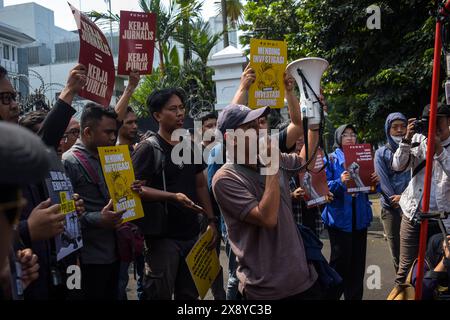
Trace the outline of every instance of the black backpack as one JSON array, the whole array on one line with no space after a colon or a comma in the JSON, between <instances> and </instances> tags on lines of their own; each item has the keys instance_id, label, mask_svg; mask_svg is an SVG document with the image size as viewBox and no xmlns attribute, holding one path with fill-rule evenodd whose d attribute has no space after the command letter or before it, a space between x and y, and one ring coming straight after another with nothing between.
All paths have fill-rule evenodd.
<instances>
[{"instance_id":1,"label":"black backpack","mask_svg":"<svg viewBox=\"0 0 450 320\"><path fill-rule=\"evenodd\" d=\"M168 230L168 215L167 202L160 202L156 201L152 202L142 200L142 203L144 211L144 218L136 220L135 224L139 226L144 235L152 237L162 237L166 235ZM152 176L156 177L162 174L163 186L163 190L166 191L165 166L165 156L163 148L160 145L156 133L149 131L142 138L139 144L150 144L154 154L154 161L153 165Z\"/></svg>"}]
</instances>

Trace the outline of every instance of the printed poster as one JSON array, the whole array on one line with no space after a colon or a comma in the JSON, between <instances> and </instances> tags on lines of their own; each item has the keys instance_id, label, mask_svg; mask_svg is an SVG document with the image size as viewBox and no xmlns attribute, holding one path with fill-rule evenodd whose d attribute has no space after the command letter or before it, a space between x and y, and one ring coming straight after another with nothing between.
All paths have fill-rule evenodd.
<instances>
[{"instance_id":1,"label":"printed poster","mask_svg":"<svg viewBox=\"0 0 450 320\"><path fill-rule=\"evenodd\" d=\"M156 28L156 15L153 13L122 11L120 13L120 35L118 73L120 75L129 75L131 70L135 69L139 71L139 74L151 74L152 70L154 51Z\"/></svg>"},{"instance_id":2,"label":"printed poster","mask_svg":"<svg viewBox=\"0 0 450 320\"><path fill-rule=\"evenodd\" d=\"M350 193L363 192L368 193L376 191L376 184L371 182L371 175L375 172L374 167L374 162L372 152L372 146L369 144L357 144L353 145L347 145L343 146L343 150L345 158L345 168L350 173L351 178L346 191Z\"/></svg>"},{"instance_id":3,"label":"printed poster","mask_svg":"<svg viewBox=\"0 0 450 320\"><path fill-rule=\"evenodd\" d=\"M186 262L198 291L200 298L203 299L220 271L220 265L216 250L209 250L207 247L213 237L212 229L208 229L199 239L191 250L186 258Z\"/></svg>"},{"instance_id":4,"label":"printed poster","mask_svg":"<svg viewBox=\"0 0 450 320\"><path fill-rule=\"evenodd\" d=\"M115 70L113 56L107 40L101 30L87 17L69 3L72 12L76 22L79 34L80 42L79 63L83 64L87 69L87 82L78 95L98 103L108 108L110 103L113 91L115 79Z\"/></svg>"},{"instance_id":5,"label":"printed poster","mask_svg":"<svg viewBox=\"0 0 450 320\"><path fill-rule=\"evenodd\" d=\"M111 198L113 201L114 210L116 211L127 210L122 216L124 223L133 220L141 218L144 216L141 200L138 194L131 190L131 185L135 180L135 176L128 146L124 145L117 145L119 146L103 147L99 147L98 150L103 172Z\"/></svg>"},{"instance_id":6,"label":"printed poster","mask_svg":"<svg viewBox=\"0 0 450 320\"><path fill-rule=\"evenodd\" d=\"M309 171L303 170L299 175L300 187L306 191L304 199L306 203L308 208L318 206L322 204L327 203L328 199L329 190L327 182L326 173L324 167L323 153L320 148L317 153L313 170Z\"/></svg>"},{"instance_id":7,"label":"printed poster","mask_svg":"<svg viewBox=\"0 0 450 320\"><path fill-rule=\"evenodd\" d=\"M256 39L250 39L250 65L254 70L256 74L256 81L251 86L249 92L249 107L253 109L268 106L274 108L283 108L285 92L283 75L285 71L287 62L287 45L285 41L280 41Z\"/></svg>"},{"instance_id":8,"label":"printed poster","mask_svg":"<svg viewBox=\"0 0 450 320\"><path fill-rule=\"evenodd\" d=\"M60 204L62 213L66 214L64 233L55 237L56 250L57 256L57 261L59 261L70 254L80 249L83 245L81 227L75 207L75 202L72 198L73 192L73 188L70 180L63 171L50 171L50 177L46 179L47 188L52 204Z\"/></svg>"}]
</instances>

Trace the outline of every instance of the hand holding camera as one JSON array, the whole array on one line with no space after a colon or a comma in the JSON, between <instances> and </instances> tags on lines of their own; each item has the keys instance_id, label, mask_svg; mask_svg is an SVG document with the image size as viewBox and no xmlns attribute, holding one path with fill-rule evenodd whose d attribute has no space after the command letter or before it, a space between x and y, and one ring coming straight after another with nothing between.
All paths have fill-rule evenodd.
<instances>
[{"instance_id":1,"label":"hand holding camera","mask_svg":"<svg viewBox=\"0 0 450 320\"><path fill-rule=\"evenodd\" d=\"M407 130L405 138L406 140L411 141L412 138L416 132L416 118L410 118L409 120L408 118L408 123Z\"/></svg>"}]
</instances>

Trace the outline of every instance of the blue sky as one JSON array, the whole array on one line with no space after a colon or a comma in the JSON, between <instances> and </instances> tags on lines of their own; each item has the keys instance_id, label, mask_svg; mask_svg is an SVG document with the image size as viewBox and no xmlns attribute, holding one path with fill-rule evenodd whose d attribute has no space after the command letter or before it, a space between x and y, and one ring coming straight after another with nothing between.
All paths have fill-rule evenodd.
<instances>
[{"instance_id":1,"label":"blue sky","mask_svg":"<svg viewBox=\"0 0 450 320\"><path fill-rule=\"evenodd\" d=\"M76 27L74 20L71 16L70 10L66 0L36 0L32 1L16 0L4 0L4 6L25 3L34 2L39 4L54 11L56 26L69 30L74 30ZM104 0L70 0L69 2L74 6L83 11L90 11L94 10L102 12L106 12L108 10L108 6ZM133 11L141 11L137 0L111 0L112 10L113 13L118 13L122 10ZM214 2L216 0L204 0L203 11L203 16L205 20L212 16L216 15ZM169 1L163 1L167 3Z\"/></svg>"}]
</instances>

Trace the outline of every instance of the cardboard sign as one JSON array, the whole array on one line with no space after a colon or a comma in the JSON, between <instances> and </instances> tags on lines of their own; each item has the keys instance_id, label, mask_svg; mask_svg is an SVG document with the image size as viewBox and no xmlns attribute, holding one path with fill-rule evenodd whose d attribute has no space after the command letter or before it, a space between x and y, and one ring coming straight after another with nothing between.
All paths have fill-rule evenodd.
<instances>
[{"instance_id":1,"label":"cardboard sign","mask_svg":"<svg viewBox=\"0 0 450 320\"><path fill-rule=\"evenodd\" d=\"M114 210L116 211L127 210L122 216L124 222L142 218L144 215L141 199L137 193L131 190L131 185L135 180L135 176L128 147L125 145L118 145L120 146L104 147L99 147L98 150L104 176L111 198L113 201Z\"/></svg>"},{"instance_id":2,"label":"cardboard sign","mask_svg":"<svg viewBox=\"0 0 450 320\"><path fill-rule=\"evenodd\" d=\"M110 103L113 91L115 79L115 70L112 52L106 38L100 29L87 17L75 8L69 3L76 22L79 34L80 42L79 63L83 64L87 69L87 82L78 95L98 103L108 108Z\"/></svg>"},{"instance_id":3,"label":"cardboard sign","mask_svg":"<svg viewBox=\"0 0 450 320\"><path fill-rule=\"evenodd\" d=\"M215 249L209 250L207 247L211 241L213 236L212 230L208 229L199 239L191 250L186 258L186 262L198 291L201 299L203 299L220 271L220 263Z\"/></svg>"},{"instance_id":4,"label":"cardboard sign","mask_svg":"<svg viewBox=\"0 0 450 320\"><path fill-rule=\"evenodd\" d=\"M363 192L368 193L376 191L376 184L371 182L371 175L375 172L374 167L374 162L372 152L372 146L369 144L357 144L353 145L344 145L343 150L345 158L345 168L350 174L351 178L346 191L350 193Z\"/></svg>"},{"instance_id":5,"label":"cardboard sign","mask_svg":"<svg viewBox=\"0 0 450 320\"><path fill-rule=\"evenodd\" d=\"M304 189L306 193L304 199L306 203L308 208L318 206L327 202L328 198L329 189L328 187L325 169L321 170L324 166L323 153L321 149L319 149L316 156L314 167L312 171L302 171L299 176L300 187Z\"/></svg>"},{"instance_id":6,"label":"cardboard sign","mask_svg":"<svg viewBox=\"0 0 450 320\"><path fill-rule=\"evenodd\" d=\"M151 74L152 70L154 51L156 28L156 15L153 13L122 11L120 13L120 37L118 71L118 75L129 75L132 69L139 71L139 74Z\"/></svg>"},{"instance_id":7,"label":"cardboard sign","mask_svg":"<svg viewBox=\"0 0 450 320\"><path fill-rule=\"evenodd\" d=\"M249 107L253 109L268 106L274 108L283 108L285 92L283 75L286 68L287 58L287 46L285 41L262 40L258 39L250 39L250 65L256 73L256 81L251 86L249 90Z\"/></svg>"},{"instance_id":8,"label":"cardboard sign","mask_svg":"<svg viewBox=\"0 0 450 320\"><path fill-rule=\"evenodd\" d=\"M72 198L73 192L73 188L70 180L63 171L50 171L50 176L46 180L47 191L52 202L52 204L60 204L61 208L61 213L65 213L66 217L64 224L64 230L62 234L55 237L55 244L57 256L57 261L59 261L70 254L80 249L83 245L81 227L76 211L75 202Z\"/></svg>"}]
</instances>

